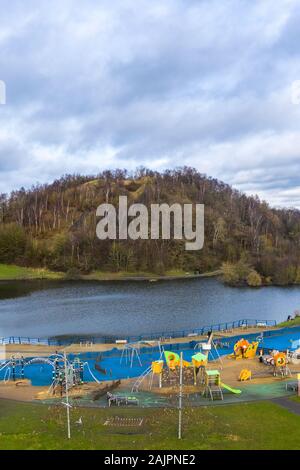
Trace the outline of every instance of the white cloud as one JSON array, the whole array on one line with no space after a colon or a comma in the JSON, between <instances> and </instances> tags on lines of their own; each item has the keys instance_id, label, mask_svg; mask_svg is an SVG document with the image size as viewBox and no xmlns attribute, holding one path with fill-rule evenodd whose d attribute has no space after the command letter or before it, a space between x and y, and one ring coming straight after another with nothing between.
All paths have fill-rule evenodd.
<instances>
[{"instance_id":1,"label":"white cloud","mask_svg":"<svg viewBox=\"0 0 300 470\"><path fill-rule=\"evenodd\" d=\"M300 78L300 58L298 53L300 9L297 0L260 0L196 1L122 0L95 2L91 0L53 2L30 0L26 2L2 0L1 12L3 27L0 33L0 72L7 85L7 105L0 108L0 192L51 180L67 172L96 173L102 169L117 166L132 169L136 166L143 165L159 169L186 164L219 178L249 193L257 193L275 205L294 205L299 207L300 108L291 103L291 83Z\"/></svg>"}]
</instances>

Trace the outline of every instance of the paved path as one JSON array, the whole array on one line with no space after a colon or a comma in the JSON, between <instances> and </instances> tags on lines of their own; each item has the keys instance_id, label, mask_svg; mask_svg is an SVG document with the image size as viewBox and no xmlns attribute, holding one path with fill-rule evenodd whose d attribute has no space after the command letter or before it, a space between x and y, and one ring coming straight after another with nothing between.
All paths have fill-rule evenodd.
<instances>
[{"instance_id":1,"label":"paved path","mask_svg":"<svg viewBox=\"0 0 300 470\"><path fill-rule=\"evenodd\" d=\"M275 398L271 400L274 404L275 403L291 412L292 413L300 416L300 403L298 403L289 399L290 398L283 397L279 397L281 398Z\"/></svg>"}]
</instances>

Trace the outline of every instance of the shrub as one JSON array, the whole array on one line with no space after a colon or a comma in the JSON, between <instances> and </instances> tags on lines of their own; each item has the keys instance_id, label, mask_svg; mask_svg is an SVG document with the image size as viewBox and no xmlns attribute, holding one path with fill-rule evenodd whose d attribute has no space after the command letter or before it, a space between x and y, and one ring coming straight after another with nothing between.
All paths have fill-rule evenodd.
<instances>
[{"instance_id":1,"label":"shrub","mask_svg":"<svg viewBox=\"0 0 300 470\"><path fill-rule=\"evenodd\" d=\"M228 284L233 285L242 284L246 282L248 276L251 271L251 267L242 259L235 263L223 263L222 268L222 273L224 282Z\"/></svg>"},{"instance_id":2,"label":"shrub","mask_svg":"<svg viewBox=\"0 0 300 470\"><path fill-rule=\"evenodd\" d=\"M260 275L257 271L253 270L248 274L247 279L247 284L251 287L260 287L262 284L262 279Z\"/></svg>"}]
</instances>

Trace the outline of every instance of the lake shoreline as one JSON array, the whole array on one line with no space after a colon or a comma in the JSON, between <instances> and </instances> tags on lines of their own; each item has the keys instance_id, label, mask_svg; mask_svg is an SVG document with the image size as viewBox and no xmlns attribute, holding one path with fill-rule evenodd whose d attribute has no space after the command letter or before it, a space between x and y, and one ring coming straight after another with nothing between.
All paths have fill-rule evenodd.
<instances>
[{"instance_id":1,"label":"lake shoreline","mask_svg":"<svg viewBox=\"0 0 300 470\"><path fill-rule=\"evenodd\" d=\"M22 281L44 281L67 282L85 282L89 281L98 282L115 282L119 281L124 282L144 282L146 281L151 282L179 280L196 279L219 278L220 282L225 286L237 289L241 288L255 290L268 287L282 287L287 288L300 285L296 283L290 284L278 284L271 282L266 283L264 282L259 286L251 286L245 282L235 283L231 283L225 282L222 278L222 271L220 268L213 271L195 274L181 271L167 271L166 274L159 274L148 272L128 272L122 271L118 272L102 271L94 271L88 274L83 274L79 273L52 271L45 268L35 268L23 267L15 265L6 265L0 263L0 283L6 283Z\"/></svg>"},{"instance_id":2,"label":"lake shoreline","mask_svg":"<svg viewBox=\"0 0 300 470\"><path fill-rule=\"evenodd\" d=\"M50 271L46 269L30 268L20 267L12 265L0 265L0 282L31 281L53 281L57 282L62 281L96 281L100 282L115 281L147 281L151 282L162 281L194 279L203 278L216 277L221 275L221 270L196 274L179 272L175 273L171 272L164 275L160 275L153 273L141 273L135 272L131 273L125 272L114 272L96 271L89 274L74 274Z\"/></svg>"}]
</instances>

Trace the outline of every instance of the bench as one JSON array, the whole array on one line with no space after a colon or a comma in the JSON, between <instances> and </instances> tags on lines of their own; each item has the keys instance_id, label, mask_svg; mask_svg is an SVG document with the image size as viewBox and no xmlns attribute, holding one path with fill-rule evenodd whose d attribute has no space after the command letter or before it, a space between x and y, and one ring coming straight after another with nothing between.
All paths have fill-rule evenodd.
<instances>
[{"instance_id":1,"label":"bench","mask_svg":"<svg viewBox=\"0 0 300 470\"><path fill-rule=\"evenodd\" d=\"M107 398L109 407L113 405L120 406L125 405L134 405L138 406L139 405L139 401L136 397L130 396L126 396L115 394L113 394L109 392L107 392Z\"/></svg>"}]
</instances>

